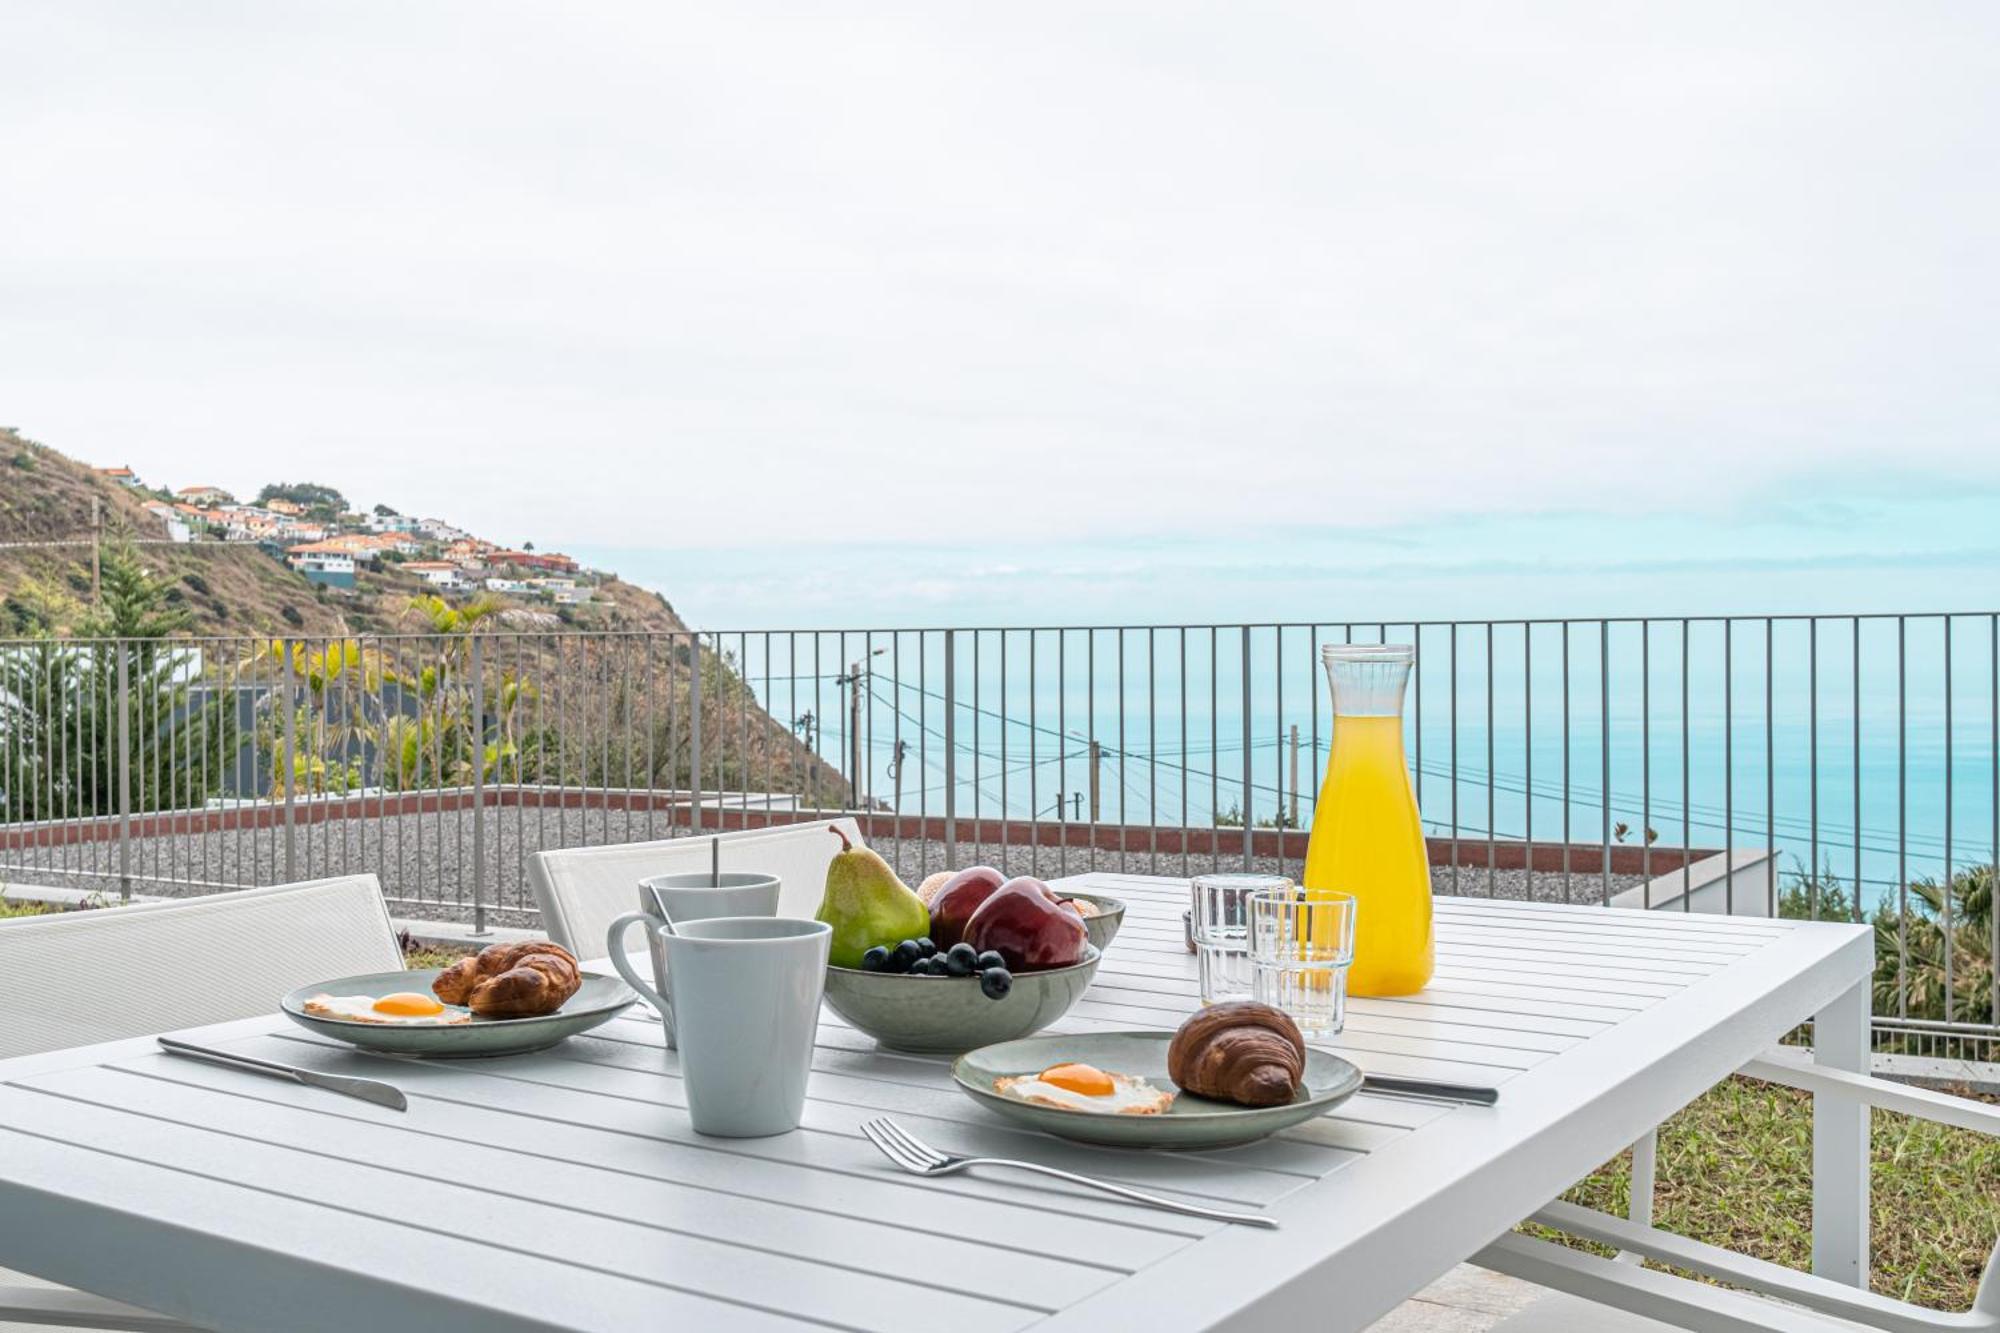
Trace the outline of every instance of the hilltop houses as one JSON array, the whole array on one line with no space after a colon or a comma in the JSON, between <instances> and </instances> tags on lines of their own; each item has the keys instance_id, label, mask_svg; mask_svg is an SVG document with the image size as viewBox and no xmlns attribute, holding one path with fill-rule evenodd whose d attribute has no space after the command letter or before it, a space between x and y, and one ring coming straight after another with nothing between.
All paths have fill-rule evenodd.
<instances>
[{"instance_id":1,"label":"hilltop houses","mask_svg":"<svg viewBox=\"0 0 2000 1333\"><path fill-rule=\"evenodd\" d=\"M199 485L176 489L171 500L147 500L143 507L163 523L171 540L254 544L317 585L348 590L356 588L362 569L396 570L442 595L465 595L475 590L564 606L580 606L594 601L598 577L584 572L574 558L562 553L505 548L442 518L418 518L386 512L348 512L332 517L287 498L276 496L260 504L241 504L219 486ZM129 468L95 468L98 474L127 486L141 486Z\"/></svg>"}]
</instances>

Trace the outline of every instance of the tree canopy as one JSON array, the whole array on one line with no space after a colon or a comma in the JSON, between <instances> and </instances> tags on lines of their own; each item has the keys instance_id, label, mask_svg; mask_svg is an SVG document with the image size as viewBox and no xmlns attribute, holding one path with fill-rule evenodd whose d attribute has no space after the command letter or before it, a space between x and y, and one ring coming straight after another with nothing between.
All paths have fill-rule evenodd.
<instances>
[{"instance_id":1,"label":"tree canopy","mask_svg":"<svg viewBox=\"0 0 2000 1333\"><path fill-rule=\"evenodd\" d=\"M257 495L255 503L262 505L274 499L283 499L310 509L324 508L337 512L346 511L347 503L340 491L330 486L308 482L304 483L275 483L265 485Z\"/></svg>"}]
</instances>

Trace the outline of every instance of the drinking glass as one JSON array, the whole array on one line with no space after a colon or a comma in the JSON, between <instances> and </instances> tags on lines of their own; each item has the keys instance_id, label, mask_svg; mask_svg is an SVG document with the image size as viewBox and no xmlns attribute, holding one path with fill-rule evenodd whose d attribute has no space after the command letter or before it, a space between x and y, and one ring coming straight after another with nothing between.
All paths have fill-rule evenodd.
<instances>
[{"instance_id":1,"label":"drinking glass","mask_svg":"<svg viewBox=\"0 0 2000 1333\"><path fill-rule=\"evenodd\" d=\"M1356 902L1352 895L1316 890L1310 895L1289 885L1253 893L1249 900L1249 950L1255 999L1287 1011L1307 1037L1332 1035L1344 1026L1347 972L1353 961Z\"/></svg>"},{"instance_id":2,"label":"drinking glass","mask_svg":"<svg viewBox=\"0 0 2000 1333\"><path fill-rule=\"evenodd\" d=\"M1198 960L1202 1004L1251 998L1253 989L1248 950L1249 924L1248 899L1257 892L1294 889L1293 881L1281 876L1241 873L1198 875L1193 881L1192 933Z\"/></svg>"}]
</instances>

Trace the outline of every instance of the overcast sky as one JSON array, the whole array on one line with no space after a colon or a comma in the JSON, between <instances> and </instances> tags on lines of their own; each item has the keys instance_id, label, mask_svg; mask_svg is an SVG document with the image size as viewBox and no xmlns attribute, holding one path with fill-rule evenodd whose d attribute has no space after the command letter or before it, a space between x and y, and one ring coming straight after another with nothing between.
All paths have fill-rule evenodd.
<instances>
[{"instance_id":1,"label":"overcast sky","mask_svg":"<svg viewBox=\"0 0 2000 1333\"><path fill-rule=\"evenodd\" d=\"M2000 496L2000 6L1982 3L958 5L0 3L0 420L68 452L175 485L311 478L513 539L605 549L1158 538L1627 509L1714 526L1773 497L1910 488Z\"/></svg>"}]
</instances>

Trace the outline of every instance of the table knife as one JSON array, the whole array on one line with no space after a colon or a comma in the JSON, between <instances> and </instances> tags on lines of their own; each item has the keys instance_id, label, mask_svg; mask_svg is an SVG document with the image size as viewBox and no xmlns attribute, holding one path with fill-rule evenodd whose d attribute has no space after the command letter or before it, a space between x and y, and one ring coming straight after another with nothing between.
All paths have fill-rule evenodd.
<instances>
[{"instance_id":1,"label":"table knife","mask_svg":"<svg viewBox=\"0 0 2000 1333\"><path fill-rule=\"evenodd\" d=\"M408 1105L404 1094L394 1086L377 1080L332 1074L235 1053L198 1046L161 1035L156 1041L167 1053L217 1065L250 1071L353 1097L397 1111L405 1111Z\"/></svg>"},{"instance_id":2,"label":"table knife","mask_svg":"<svg viewBox=\"0 0 2000 1333\"><path fill-rule=\"evenodd\" d=\"M1380 1095L1491 1106L1497 1102L1498 1088L1455 1084L1426 1080L1370 1075L1363 1075L1362 1091Z\"/></svg>"}]
</instances>

